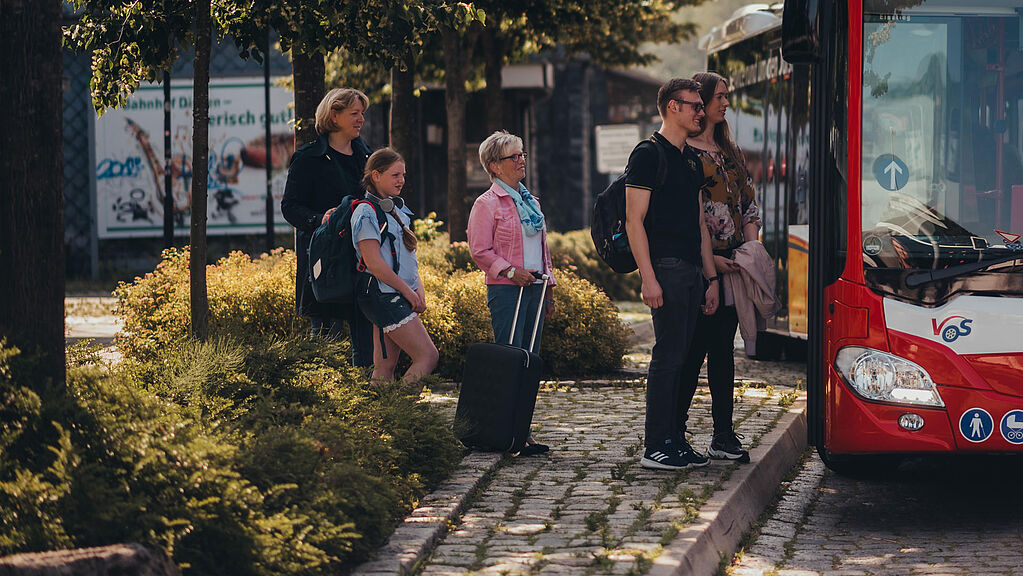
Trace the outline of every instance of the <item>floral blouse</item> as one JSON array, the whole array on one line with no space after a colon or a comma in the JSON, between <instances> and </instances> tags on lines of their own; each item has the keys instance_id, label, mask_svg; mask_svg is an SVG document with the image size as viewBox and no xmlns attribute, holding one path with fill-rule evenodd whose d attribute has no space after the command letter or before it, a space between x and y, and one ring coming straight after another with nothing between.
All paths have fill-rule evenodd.
<instances>
[{"instance_id":1,"label":"floral blouse","mask_svg":"<svg viewBox=\"0 0 1023 576\"><path fill-rule=\"evenodd\" d=\"M693 147L703 162L704 180L701 191L704 202L704 216L714 250L725 250L734 248L744 243L743 230L745 225L755 221L760 226L759 206L756 201L752 180L747 171L719 151L712 152Z\"/></svg>"}]
</instances>

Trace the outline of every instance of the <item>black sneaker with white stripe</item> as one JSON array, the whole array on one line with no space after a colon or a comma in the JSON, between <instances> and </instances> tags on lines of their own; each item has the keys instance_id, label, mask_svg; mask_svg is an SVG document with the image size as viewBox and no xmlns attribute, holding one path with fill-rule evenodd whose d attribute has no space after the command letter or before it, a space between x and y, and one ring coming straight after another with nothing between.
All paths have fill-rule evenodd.
<instances>
[{"instance_id":1,"label":"black sneaker with white stripe","mask_svg":"<svg viewBox=\"0 0 1023 576\"><path fill-rule=\"evenodd\" d=\"M684 442L677 444L669 441L657 448L647 448L640 462L641 466L648 469L669 470L680 470L691 466L698 467L707 465L708 459L695 452L688 443Z\"/></svg>"},{"instance_id":2,"label":"black sneaker with white stripe","mask_svg":"<svg viewBox=\"0 0 1023 576\"><path fill-rule=\"evenodd\" d=\"M708 450L708 454L711 458L737 461L745 463L750 461L749 452L742 448L740 440L744 436L731 432L715 434Z\"/></svg>"}]
</instances>

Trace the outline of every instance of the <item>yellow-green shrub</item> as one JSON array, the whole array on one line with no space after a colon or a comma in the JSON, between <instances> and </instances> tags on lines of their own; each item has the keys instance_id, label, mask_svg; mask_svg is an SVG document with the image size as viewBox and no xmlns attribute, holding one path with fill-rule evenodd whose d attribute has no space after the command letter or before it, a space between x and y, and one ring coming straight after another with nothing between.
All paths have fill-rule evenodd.
<instances>
[{"instance_id":1,"label":"yellow-green shrub","mask_svg":"<svg viewBox=\"0 0 1023 576\"><path fill-rule=\"evenodd\" d=\"M255 259L236 252L207 268L211 335L243 339L275 337L282 338L306 332L308 323L294 313L294 252L278 250ZM445 233L420 244L417 256L429 307L421 318L440 353L439 374L450 379L460 379L466 350L472 343L493 341L483 273L474 265L466 243L449 244ZM542 351L548 376L566 376L609 371L619 367L624 353L626 328L620 323L615 308L602 291L567 268L556 269L559 285L555 292L558 314L544 329ZM119 344L129 358L147 359L189 334L188 250L168 250L157 269L131 283L122 283L117 287L118 313L124 318L126 334Z\"/></svg>"},{"instance_id":2,"label":"yellow-green shrub","mask_svg":"<svg viewBox=\"0 0 1023 576\"><path fill-rule=\"evenodd\" d=\"M207 266L207 293L209 305L209 329L211 335L227 335L239 338L250 336L284 336L305 331L309 322L294 313L295 252L288 250L278 249L254 259L240 252L233 252L213 265ZM135 357L149 357L162 347L189 334L190 318L189 253L186 249L165 249L162 260L155 270L130 282L121 282L115 291L118 301L116 312L123 319L126 336L119 343L123 353Z\"/></svg>"},{"instance_id":3,"label":"yellow-green shrub","mask_svg":"<svg viewBox=\"0 0 1023 576\"><path fill-rule=\"evenodd\" d=\"M620 321L616 309L607 296L592 284L567 270L556 270L558 284L554 291L556 306L556 316L544 324L540 354L544 361L546 374L558 377L610 372L620 367L627 347L627 329ZM421 318L440 353L438 372L443 376L454 379L460 378L466 352L473 343L493 341L484 275L478 269L474 271L439 269L421 265L420 270L427 296L428 308Z\"/></svg>"},{"instance_id":4,"label":"yellow-green shrub","mask_svg":"<svg viewBox=\"0 0 1023 576\"><path fill-rule=\"evenodd\" d=\"M127 358L113 368L88 364L86 350L77 349L69 366L67 395L42 400L21 383L30 379L10 361L18 354L0 341L0 523L0 555L54 548L74 548L132 541L164 546L185 575L339 574L382 544L402 517L455 467L462 453L446 419L429 404L418 402L418 390L398 384L372 385L347 364L347 352L336 344L302 334L287 338L213 339L203 343L183 339L157 350L149 361Z\"/></svg>"},{"instance_id":5,"label":"yellow-green shrub","mask_svg":"<svg viewBox=\"0 0 1023 576\"><path fill-rule=\"evenodd\" d=\"M578 230L565 233L551 232L547 237L553 263L556 268L566 268L599 287L613 300L640 300L641 280L638 273L620 274L613 271L601 260L594 247L588 230Z\"/></svg>"},{"instance_id":6,"label":"yellow-green shrub","mask_svg":"<svg viewBox=\"0 0 1023 576\"><path fill-rule=\"evenodd\" d=\"M616 308L606 295L593 284L564 269L555 271L558 283L555 290L556 312L553 318L545 322L541 352L547 372L556 376L574 376L603 374L620 368L628 345L628 328L621 322Z\"/></svg>"}]
</instances>

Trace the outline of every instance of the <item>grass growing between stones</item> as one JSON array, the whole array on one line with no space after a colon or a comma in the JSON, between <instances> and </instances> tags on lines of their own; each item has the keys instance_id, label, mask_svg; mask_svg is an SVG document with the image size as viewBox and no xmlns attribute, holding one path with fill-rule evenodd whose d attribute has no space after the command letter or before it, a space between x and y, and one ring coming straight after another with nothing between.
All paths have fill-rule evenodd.
<instances>
[{"instance_id":1,"label":"grass growing between stones","mask_svg":"<svg viewBox=\"0 0 1023 576\"><path fill-rule=\"evenodd\" d=\"M740 539L737 546L737 551L730 557L726 556L722 559L714 576L729 576L734 572L733 567L739 564L746 555L748 550L760 536L765 525L777 512L780 504L787 491L813 453L812 448L808 448L801 456L799 462L788 471L783 478L771 501ZM778 566L792 556L791 545L791 540L783 546L785 552L779 560ZM804 513L800 522L797 526L797 533L808 514ZM771 573L766 572L765 576Z\"/></svg>"}]
</instances>

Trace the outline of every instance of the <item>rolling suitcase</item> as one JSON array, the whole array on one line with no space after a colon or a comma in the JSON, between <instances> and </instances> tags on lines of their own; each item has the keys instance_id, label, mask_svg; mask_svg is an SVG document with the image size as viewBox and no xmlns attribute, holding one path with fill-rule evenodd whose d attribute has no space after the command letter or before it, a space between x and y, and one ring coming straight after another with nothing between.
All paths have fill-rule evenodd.
<instances>
[{"instance_id":1,"label":"rolling suitcase","mask_svg":"<svg viewBox=\"0 0 1023 576\"><path fill-rule=\"evenodd\" d=\"M468 447L490 451L499 451L518 454L528 437L542 370L542 359L530 351L535 340L547 287L547 276L543 275L544 284L528 350L511 345L521 305L524 289L520 287L520 292L508 344L478 343L469 347L455 417L454 431L461 442Z\"/></svg>"}]
</instances>

